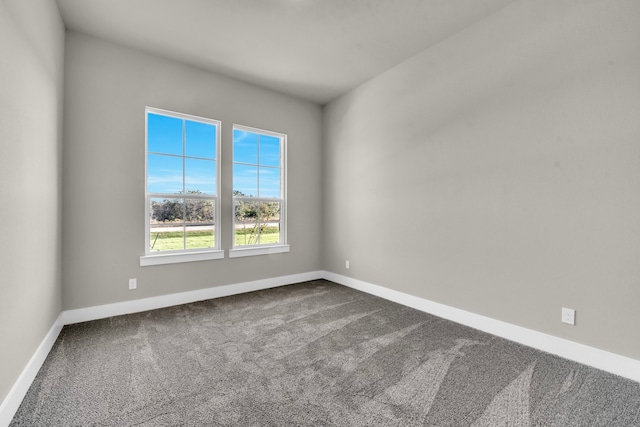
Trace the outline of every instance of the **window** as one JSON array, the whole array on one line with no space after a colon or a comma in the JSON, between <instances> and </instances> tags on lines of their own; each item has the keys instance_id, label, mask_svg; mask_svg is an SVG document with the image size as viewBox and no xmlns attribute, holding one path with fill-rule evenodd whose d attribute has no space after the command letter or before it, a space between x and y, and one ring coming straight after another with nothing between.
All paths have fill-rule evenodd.
<instances>
[{"instance_id":1,"label":"window","mask_svg":"<svg viewBox=\"0 0 640 427\"><path fill-rule=\"evenodd\" d=\"M220 121L150 108L146 108L146 251L140 261L141 265L148 265L221 258L224 252L219 249L219 234L216 229L219 219L219 206L220 170L218 162L220 149Z\"/></svg>"},{"instance_id":2,"label":"window","mask_svg":"<svg viewBox=\"0 0 640 427\"><path fill-rule=\"evenodd\" d=\"M286 238L286 135L242 126L235 125L233 129L233 171L234 231L233 248L230 252L230 257L276 253L289 251Z\"/></svg>"}]
</instances>

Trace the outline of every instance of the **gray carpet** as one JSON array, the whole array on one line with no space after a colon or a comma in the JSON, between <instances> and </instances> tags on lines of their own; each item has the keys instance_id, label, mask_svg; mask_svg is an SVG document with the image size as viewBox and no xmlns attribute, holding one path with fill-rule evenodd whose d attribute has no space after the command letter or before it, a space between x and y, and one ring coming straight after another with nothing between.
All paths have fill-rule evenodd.
<instances>
[{"instance_id":1,"label":"gray carpet","mask_svg":"<svg viewBox=\"0 0 640 427\"><path fill-rule=\"evenodd\" d=\"M12 426L273 426L296 425L389 426L640 426L640 384L535 350L323 280L74 325L65 326L13 420Z\"/></svg>"}]
</instances>

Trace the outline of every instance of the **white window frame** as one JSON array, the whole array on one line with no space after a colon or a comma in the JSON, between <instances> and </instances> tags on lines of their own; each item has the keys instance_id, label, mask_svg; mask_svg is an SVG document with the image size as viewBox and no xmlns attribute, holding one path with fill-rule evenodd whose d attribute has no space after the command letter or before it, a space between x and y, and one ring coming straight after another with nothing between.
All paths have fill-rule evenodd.
<instances>
[{"instance_id":1,"label":"white window frame","mask_svg":"<svg viewBox=\"0 0 640 427\"><path fill-rule=\"evenodd\" d=\"M152 107L145 107L145 192L144 196L145 204L145 255L140 257L140 266L145 266L189 262L224 258L224 251L220 249L221 240L220 213L221 165L220 161L221 145L221 121ZM148 118L150 113L186 120L204 123L216 126L216 192L215 196L208 195L204 197L191 196L166 193L149 193L147 188L148 176ZM150 252L150 198L165 198L169 199L184 198L202 198L208 200L214 200L214 206L215 210L214 219L215 234L213 248L207 248L185 249L172 251ZM183 148L182 158L186 158ZM183 132L183 145L185 136Z\"/></svg>"},{"instance_id":2,"label":"white window frame","mask_svg":"<svg viewBox=\"0 0 640 427\"><path fill-rule=\"evenodd\" d=\"M232 249L229 250L229 257L232 258L249 256L273 254L289 252L290 248L287 238L287 135L285 134L252 127L234 124L233 127L233 134L238 130L279 138L281 142L280 153L280 163L281 177L280 175L281 194L280 198L259 197L237 196L233 195L232 212L233 225L232 232ZM243 201L272 202L281 202L280 215L280 242L276 243L236 246L235 241L236 219L235 208L236 210L236 201ZM232 164L235 165L235 156L232 156ZM235 139L231 144L235 151ZM258 168L260 165L258 158Z\"/></svg>"}]
</instances>

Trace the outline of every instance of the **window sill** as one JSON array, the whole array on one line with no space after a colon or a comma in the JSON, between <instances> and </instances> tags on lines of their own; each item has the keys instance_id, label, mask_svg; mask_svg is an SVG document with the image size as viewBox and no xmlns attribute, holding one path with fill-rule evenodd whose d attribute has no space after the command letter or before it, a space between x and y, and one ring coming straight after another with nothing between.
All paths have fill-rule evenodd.
<instances>
[{"instance_id":1,"label":"window sill","mask_svg":"<svg viewBox=\"0 0 640 427\"><path fill-rule=\"evenodd\" d=\"M180 253L161 254L145 255L140 257L140 266L146 266L168 264L191 262L220 259L224 258L224 250L213 250L211 251L188 252Z\"/></svg>"},{"instance_id":2,"label":"window sill","mask_svg":"<svg viewBox=\"0 0 640 427\"><path fill-rule=\"evenodd\" d=\"M229 250L229 258L252 256L272 254L283 253L290 252L290 245L278 245L276 246L256 247L242 248L238 248Z\"/></svg>"}]
</instances>

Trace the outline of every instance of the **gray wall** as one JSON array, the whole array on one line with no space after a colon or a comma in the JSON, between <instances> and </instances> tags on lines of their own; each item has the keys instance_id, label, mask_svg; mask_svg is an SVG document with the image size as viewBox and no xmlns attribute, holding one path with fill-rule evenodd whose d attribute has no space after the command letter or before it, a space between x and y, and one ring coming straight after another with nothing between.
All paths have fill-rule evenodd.
<instances>
[{"instance_id":1,"label":"gray wall","mask_svg":"<svg viewBox=\"0 0 640 427\"><path fill-rule=\"evenodd\" d=\"M61 165L64 28L54 1L2 0L0 4L0 159L0 198L3 207L0 215L2 242L0 246L0 397L1 403L53 324L61 309L60 251L61 215Z\"/></svg>"},{"instance_id":2,"label":"gray wall","mask_svg":"<svg viewBox=\"0 0 640 427\"><path fill-rule=\"evenodd\" d=\"M325 171L324 266L328 270L528 328L640 359L640 340L636 339L640 318L640 34L640 1L628 0L600 2L532 0L515 3L376 78L328 105L325 111ZM560 311L563 306L577 309L577 325L573 327L560 323ZM345 259L351 260L351 269L345 270Z\"/></svg>"},{"instance_id":3,"label":"gray wall","mask_svg":"<svg viewBox=\"0 0 640 427\"><path fill-rule=\"evenodd\" d=\"M170 61L71 32L67 33L65 69L64 214L63 223L63 309L73 309L317 270L321 268L321 257L319 216L321 187L321 141L322 111L319 106ZM222 225L222 243L224 250L231 247L232 194L231 181L231 130L234 123L285 133L288 137L288 231L291 253L157 266L139 267L139 256L144 254L144 106L149 106L222 120ZM138 290L128 291L128 278L138 278Z\"/></svg>"}]
</instances>

